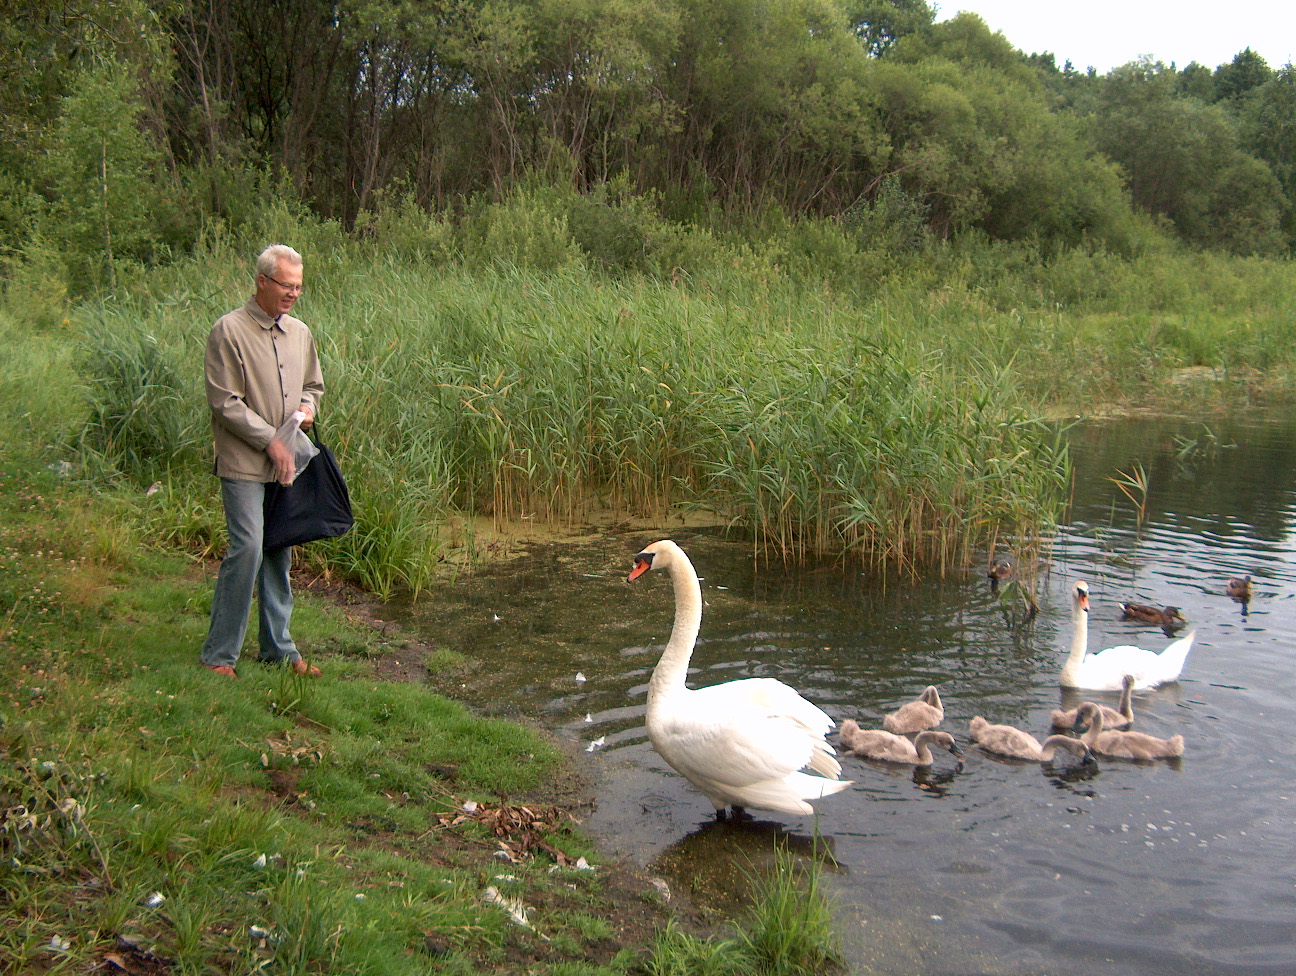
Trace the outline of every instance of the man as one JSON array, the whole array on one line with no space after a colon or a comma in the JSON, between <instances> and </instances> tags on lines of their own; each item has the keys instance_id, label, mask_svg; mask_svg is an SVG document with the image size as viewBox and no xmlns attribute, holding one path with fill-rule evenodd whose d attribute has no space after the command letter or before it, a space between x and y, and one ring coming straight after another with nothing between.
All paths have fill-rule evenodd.
<instances>
[{"instance_id":1,"label":"man","mask_svg":"<svg viewBox=\"0 0 1296 976\"><path fill-rule=\"evenodd\" d=\"M290 581L291 547L263 552L263 503L268 482L290 483L294 473L294 459L289 446L271 437L295 410L304 412L303 428L312 425L324 387L313 336L306 324L288 314L302 292L303 261L299 252L285 245L270 245L257 258L256 292L244 306L217 319L208 337L205 358L206 389L216 449L215 473L219 476L229 541L216 584L209 629L200 657L201 664L222 676L237 677L236 666L248 625L254 587L259 605L259 661L285 664L301 675L319 676L320 671L302 658L288 632L293 600Z\"/></svg>"}]
</instances>

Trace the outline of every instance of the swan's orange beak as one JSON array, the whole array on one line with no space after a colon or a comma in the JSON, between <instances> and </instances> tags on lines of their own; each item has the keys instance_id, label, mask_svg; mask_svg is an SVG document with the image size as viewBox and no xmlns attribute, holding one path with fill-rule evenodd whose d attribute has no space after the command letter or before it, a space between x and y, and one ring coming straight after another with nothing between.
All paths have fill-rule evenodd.
<instances>
[{"instance_id":1,"label":"swan's orange beak","mask_svg":"<svg viewBox=\"0 0 1296 976\"><path fill-rule=\"evenodd\" d=\"M627 581L633 581L646 572L651 568L652 558L652 553L646 552L642 552L635 557L633 567L628 577Z\"/></svg>"},{"instance_id":2,"label":"swan's orange beak","mask_svg":"<svg viewBox=\"0 0 1296 976\"><path fill-rule=\"evenodd\" d=\"M1079 604L1082 610L1089 613L1090 607L1088 594L1082 593L1079 599Z\"/></svg>"}]
</instances>

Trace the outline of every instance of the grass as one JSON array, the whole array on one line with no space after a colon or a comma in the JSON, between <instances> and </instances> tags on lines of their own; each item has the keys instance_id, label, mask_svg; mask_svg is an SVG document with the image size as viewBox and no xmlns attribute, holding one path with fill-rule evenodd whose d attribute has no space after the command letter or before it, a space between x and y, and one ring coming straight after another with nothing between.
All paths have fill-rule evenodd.
<instances>
[{"instance_id":1,"label":"grass","mask_svg":"<svg viewBox=\"0 0 1296 976\"><path fill-rule=\"evenodd\" d=\"M747 924L739 938L752 957L760 961L760 970L770 976L796 976L803 973L821 973L834 971L842 965L842 959L836 948L831 910L820 888L821 871L815 858L800 861L784 850L776 849L772 872L754 877L756 895Z\"/></svg>"},{"instance_id":2,"label":"grass","mask_svg":"<svg viewBox=\"0 0 1296 976\"><path fill-rule=\"evenodd\" d=\"M554 744L532 730L480 717L424 685L379 680L373 669L385 654L403 653L310 593L299 594L293 634L327 667L326 677L312 680L254 663L252 640L236 681L218 679L195 664L210 605L212 573L189 556L142 545L131 509L109 494L94 494L24 454L0 458L0 736L8 761L0 770L0 964L5 972L84 971L110 963L136 971L390 974L523 972L556 976L630 976L662 966L656 930L680 931L648 882L601 863L593 843L545 796L570 773ZM769 971L738 935L714 940L688 935L740 976ZM485 897L488 886L527 908L526 928ZM572 867L582 857L594 870Z\"/></svg>"},{"instance_id":3,"label":"grass","mask_svg":"<svg viewBox=\"0 0 1296 976\"><path fill-rule=\"evenodd\" d=\"M651 976L736 976L753 971L766 976L801 976L841 972L844 963L836 947L831 906L819 886L823 869L818 851L803 859L776 845L772 852L772 862L768 871L749 870L746 881L754 893L750 908L732 937L702 939L672 923L667 925L657 937L654 952L644 971Z\"/></svg>"},{"instance_id":4,"label":"grass","mask_svg":"<svg viewBox=\"0 0 1296 976\"><path fill-rule=\"evenodd\" d=\"M1149 486L1149 476L1141 462L1135 461L1128 472L1119 470L1109 479L1133 505L1137 514L1137 520L1140 527L1147 519L1147 501Z\"/></svg>"}]
</instances>

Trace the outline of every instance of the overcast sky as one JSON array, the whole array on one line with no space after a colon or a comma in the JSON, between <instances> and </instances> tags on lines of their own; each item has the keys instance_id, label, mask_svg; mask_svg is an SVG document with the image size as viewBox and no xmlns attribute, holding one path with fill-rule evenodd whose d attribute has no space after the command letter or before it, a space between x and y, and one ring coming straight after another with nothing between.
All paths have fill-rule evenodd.
<instances>
[{"instance_id":1,"label":"overcast sky","mask_svg":"<svg viewBox=\"0 0 1296 976\"><path fill-rule=\"evenodd\" d=\"M1026 53L1052 51L1060 68L1068 59L1079 71L1093 66L1100 73L1145 55L1183 69L1194 60L1212 69L1228 61L1248 46L1276 69L1296 60L1296 0L1231 0L1209 3L1193 0L936 0L939 21L963 11L977 13L992 31L1002 32L1014 47Z\"/></svg>"}]
</instances>

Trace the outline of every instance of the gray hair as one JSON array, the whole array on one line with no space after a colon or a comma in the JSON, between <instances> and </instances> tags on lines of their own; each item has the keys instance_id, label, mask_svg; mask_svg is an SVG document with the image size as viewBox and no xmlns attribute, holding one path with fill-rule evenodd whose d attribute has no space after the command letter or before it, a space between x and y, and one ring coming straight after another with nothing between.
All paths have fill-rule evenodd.
<instances>
[{"instance_id":1,"label":"gray hair","mask_svg":"<svg viewBox=\"0 0 1296 976\"><path fill-rule=\"evenodd\" d=\"M303 259L299 252L287 245L281 244L273 244L265 248L258 257L256 263L257 274L272 276L277 272L280 261L293 266L303 266Z\"/></svg>"}]
</instances>

